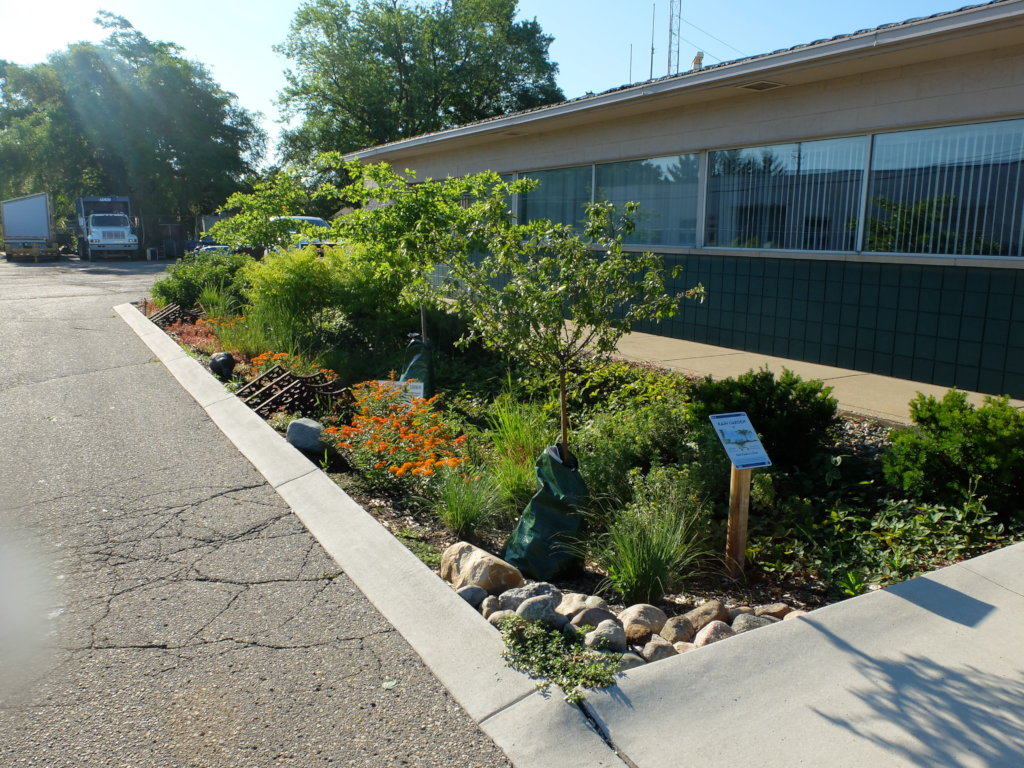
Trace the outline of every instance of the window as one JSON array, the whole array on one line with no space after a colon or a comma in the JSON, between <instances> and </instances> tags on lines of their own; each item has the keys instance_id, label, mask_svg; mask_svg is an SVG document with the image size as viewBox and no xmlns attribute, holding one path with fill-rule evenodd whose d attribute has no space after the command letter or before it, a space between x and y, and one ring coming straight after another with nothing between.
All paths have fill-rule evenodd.
<instances>
[{"instance_id":1,"label":"window","mask_svg":"<svg viewBox=\"0 0 1024 768\"><path fill-rule=\"evenodd\" d=\"M706 241L707 245L792 250L854 250L856 242L858 213L866 160L867 137L846 138L710 152L707 200L707 220Z\"/></svg>"},{"instance_id":2,"label":"window","mask_svg":"<svg viewBox=\"0 0 1024 768\"><path fill-rule=\"evenodd\" d=\"M619 208L628 202L639 202L634 231L623 240L628 244L690 246L695 246L699 156L695 154L682 155L597 165L596 170L597 199L610 202Z\"/></svg>"},{"instance_id":3,"label":"window","mask_svg":"<svg viewBox=\"0 0 1024 768\"><path fill-rule=\"evenodd\" d=\"M1024 184L1024 120L900 132L876 136L872 156L868 209L863 250L900 253L1022 256Z\"/></svg>"},{"instance_id":4,"label":"window","mask_svg":"<svg viewBox=\"0 0 1024 768\"><path fill-rule=\"evenodd\" d=\"M539 186L533 190L520 196L519 207L520 221L524 223L539 219L549 219L554 222L569 224L581 230L586 217L585 207L591 200L593 165L582 166L532 172L521 174L521 176L539 180Z\"/></svg>"}]
</instances>

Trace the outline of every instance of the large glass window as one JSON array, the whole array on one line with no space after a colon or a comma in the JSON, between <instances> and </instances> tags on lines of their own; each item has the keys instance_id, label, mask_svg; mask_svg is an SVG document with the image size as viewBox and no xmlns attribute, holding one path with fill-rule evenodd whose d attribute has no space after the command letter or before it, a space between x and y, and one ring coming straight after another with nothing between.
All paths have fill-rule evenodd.
<instances>
[{"instance_id":1,"label":"large glass window","mask_svg":"<svg viewBox=\"0 0 1024 768\"><path fill-rule=\"evenodd\" d=\"M1024 121L1014 121L910 131L876 136L872 157L868 213L863 250L900 253L1022 256L1024 184Z\"/></svg>"},{"instance_id":2,"label":"large glass window","mask_svg":"<svg viewBox=\"0 0 1024 768\"><path fill-rule=\"evenodd\" d=\"M705 241L707 245L790 250L853 250L856 244L857 222L866 156L867 137L845 138L710 152Z\"/></svg>"},{"instance_id":3,"label":"large glass window","mask_svg":"<svg viewBox=\"0 0 1024 768\"><path fill-rule=\"evenodd\" d=\"M623 240L627 243L649 245L695 246L699 156L695 153L674 156L596 165L596 199L611 202L618 208L628 202L639 203L635 230Z\"/></svg>"},{"instance_id":4,"label":"large glass window","mask_svg":"<svg viewBox=\"0 0 1024 768\"><path fill-rule=\"evenodd\" d=\"M569 224L581 229L586 218L585 205L592 201L591 193L593 165L581 166L530 172L522 175L539 181L539 186L533 190L520 196L519 207L519 218L524 223L539 219L549 219L557 223Z\"/></svg>"}]
</instances>

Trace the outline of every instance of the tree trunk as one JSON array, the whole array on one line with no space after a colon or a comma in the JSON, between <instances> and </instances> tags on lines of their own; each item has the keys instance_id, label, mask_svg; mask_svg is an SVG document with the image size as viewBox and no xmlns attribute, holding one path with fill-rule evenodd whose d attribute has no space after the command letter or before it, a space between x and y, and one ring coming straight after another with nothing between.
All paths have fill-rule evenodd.
<instances>
[{"instance_id":1,"label":"tree trunk","mask_svg":"<svg viewBox=\"0 0 1024 768\"><path fill-rule=\"evenodd\" d=\"M559 372L560 415L561 419L561 436L560 445L563 456L568 455L568 411L566 381L566 372L563 370Z\"/></svg>"}]
</instances>

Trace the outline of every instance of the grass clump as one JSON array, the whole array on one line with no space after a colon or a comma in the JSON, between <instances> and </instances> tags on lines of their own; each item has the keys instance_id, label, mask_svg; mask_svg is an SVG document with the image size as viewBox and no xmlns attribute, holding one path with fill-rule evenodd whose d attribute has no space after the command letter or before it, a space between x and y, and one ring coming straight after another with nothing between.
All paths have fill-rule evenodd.
<instances>
[{"instance_id":1,"label":"grass clump","mask_svg":"<svg viewBox=\"0 0 1024 768\"><path fill-rule=\"evenodd\" d=\"M501 622L501 632L505 647L503 658L514 669L521 671L538 680L537 689L546 690L553 682L563 690L565 700L571 703L581 703L584 689L606 688L612 685L619 666L619 655L595 651L585 647L581 635L568 636L559 631L539 623L529 622L517 616L510 616Z\"/></svg>"},{"instance_id":2,"label":"grass clump","mask_svg":"<svg viewBox=\"0 0 1024 768\"><path fill-rule=\"evenodd\" d=\"M496 398L488 409L488 428L486 434L493 449L493 454L487 465L486 471L498 493L497 497L503 516L509 520L519 514L537 490L535 466L538 457L554 438L555 431L542 410L532 405L518 402L509 393L503 393Z\"/></svg>"},{"instance_id":3,"label":"grass clump","mask_svg":"<svg viewBox=\"0 0 1024 768\"><path fill-rule=\"evenodd\" d=\"M430 504L433 514L450 530L459 537L471 536L495 517L498 495L498 490L488 475L468 476L457 469L444 468L438 471L430 487Z\"/></svg>"}]
</instances>

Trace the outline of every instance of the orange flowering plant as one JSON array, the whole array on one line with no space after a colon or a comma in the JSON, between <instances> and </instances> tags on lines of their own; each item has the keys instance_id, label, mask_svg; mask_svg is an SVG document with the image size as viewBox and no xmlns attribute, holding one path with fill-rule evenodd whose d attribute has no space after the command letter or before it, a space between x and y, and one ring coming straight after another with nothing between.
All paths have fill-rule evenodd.
<instances>
[{"instance_id":1,"label":"orange flowering plant","mask_svg":"<svg viewBox=\"0 0 1024 768\"><path fill-rule=\"evenodd\" d=\"M456 436L452 428L435 408L437 398L410 398L406 390L392 381L368 381L352 386L355 410L350 426L325 428L324 433L373 486L384 488L423 486L443 468L457 467L465 461L463 451L466 435Z\"/></svg>"},{"instance_id":2,"label":"orange flowering plant","mask_svg":"<svg viewBox=\"0 0 1024 768\"><path fill-rule=\"evenodd\" d=\"M267 351L253 358L251 364L258 373L264 373L272 367L278 365L299 376L309 376L319 373L323 375L327 381L332 381L338 378L338 374L332 370L304 360L298 356L283 352Z\"/></svg>"}]
</instances>

